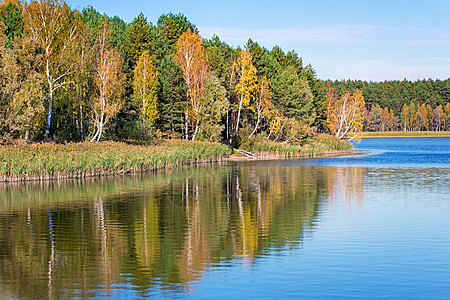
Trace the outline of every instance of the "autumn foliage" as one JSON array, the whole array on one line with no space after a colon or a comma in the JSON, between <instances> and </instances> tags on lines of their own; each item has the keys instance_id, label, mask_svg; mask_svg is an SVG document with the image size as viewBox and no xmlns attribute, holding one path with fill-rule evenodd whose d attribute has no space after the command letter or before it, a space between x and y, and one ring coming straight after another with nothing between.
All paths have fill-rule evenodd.
<instances>
[{"instance_id":1,"label":"autumn foliage","mask_svg":"<svg viewBox=\"0 0 450 300\"><path fill-rule=\"evenodd\" d=\"M364 98L360 90L356 90L354 93L346 92L339 97L334 89L330 89L328 93L328 119L329 125L328 125L330 132L336 136L336 138L341 139L345 138L352 139L357 138L357 133L362 131L365 111L365 105Z\"/></svg>"},{"instance_id":2,"label":"autumn foliage","mask_svg":"<svg viewBox=\"0 0 450 300\"><path fill-rule=\"evenodd\" d=\"M188 121L194 126L192 140L195 140L200 123L200 114L202 107L202 97L204 90L203 83L208 73L208 69L201 44L200 36L189 31L185 31L180 37L176 43L176 50L174 57L183 71L183 76L186 86L186 96L188 100L188 104L185 110L185 116L186 120L185 129L185 138L188 139Z\"/></svg>"},{"instance_id":3,"label":"autumn foliage","mask_svg":"<svg viewBox=\"0 0 450 300\"><path fill-rule=\"evenodd\" d=\"M123 96L124 92L124 78L122 70L123 61L119 53L114 49L109 46L109 40L106 23L103 25L97 45L97 54L95 70L96 72L94 80L97 91L93 96L91 104L93 112L94 130L91 141L99 141L102 135L104 127L109 120L118 113L124 104L124 100Z\"/></svg>"},{"instance_id":4,"label":"autumn foliage","mask_svg":"<svg viewBox=\"0 0 450 300\"><path fill-rule=\"evenodd\" d=\"M235 127L235 134L236 136L239 128L240 119L242 108L250 105L250 101L254 96L255 91L257 90L256 73L256 69L252 63L252 57L249 51L241 51L241 52L237 60L234 62L232 67L237 77L237 83L235 87L235 91L238 96L238 110L237 119Z\"/></svg>"},{"instance_id":5,"label":"autumn foliage","mask_svg":"<svg viewBox=\"0 0 450 300\"><path fill-rule=\"evenodd\" d=\"M231 46L217 36L207 39L201 38L197 27L182 14L163 14L154 25L141 12L132 22L127 23L118 17L109 17L89 6L81 10L73 9L63 0L34 0L30 1L0 0L0 143L55 141L149 140L156 137L179 138L208 141L226 141L236 147L261 141L297 144L301 145L317 133L331 132L339 138L354 138L357 131L421 130L448 131L450 127L450 80L437 80L372 83L357 81L321 81L311 65L304 65L301 56L294 51L285 52L278 46L268 49L249 39L247 43L238 47Z\"/></svg>"}]
</instances>

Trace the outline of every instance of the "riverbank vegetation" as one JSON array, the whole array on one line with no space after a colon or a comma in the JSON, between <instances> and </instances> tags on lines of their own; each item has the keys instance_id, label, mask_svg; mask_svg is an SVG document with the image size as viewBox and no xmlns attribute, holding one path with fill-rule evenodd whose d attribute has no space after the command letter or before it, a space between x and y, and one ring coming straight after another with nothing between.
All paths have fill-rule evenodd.
<instances>
[{"instance_id":1,"label":"riverbank vegetation","mask_svg":"<svg viewBox=\"0 0 450 300\"><path fill-rule=\"evenodd\" d=\"M219 161L233 153L228 146L218 143L183 141L160 141L156 144L150 145L134 145L118 142L53 144L49 143L17 146L6 146L0 147L0 182L11 181L42 180L64 178L80 178L112 174L119 174L131 172L142 172L165 168L177 167L182 165L204 161Z\"/></svg>"},{"instance_id":2,"label":"riverbank vegetation","mask_svg":"<svg viewBox=\"0 0 450 300\"><path fill-rule=\"evenodd\" d=\"M92 143L88 142L61 144L47 143L39 144L4 146L0 147L0 182L9 182L92 177L105 175L144 172L161 169L173 168L201 162L219 162L228 159L233 152L232 147L219 143L178 140L158 140L149 145L139 145L121 142L112 142ZM251 144L244 145L249 151L253 151L260 157L282 158L289 157L312 156L341 153L351 151L351 145L344 141L340 141L327 134L321 134L309 139L303 146L277 143L269 140L259 140Z\"/></svg>"},{"instance_id":3,"label":"riverbank vegetation","mask_svg":"<svg viewBox=\"0 0 450 300\"><path fill-rule=\"evenodd\" d=\"M130 141L146 143L167 139L219 142L238 148L291 153L313 149L335 150L333 145L319 147L314 137L319 133L330 133L338 139L356 139L360 130L384 130L401 128L423 130L448 130L450 113L448 80L427 85L428 94L414 88L415 96L394 101L375 100L379 92L378 87L391 91L386 84L382 84L320 81L311 64L304 65L301 57L294 51L286 52L276 45L270 51L251 39L242 47L232 47L217 36L207 39L202 38L197 27L183 14L162 14L154 25L141 12L129 25L117 16L111 17L100 13L90 6L80 11L71 8L62 0L44 0L25 2L7 0L0 2L0 144L15 144L35 142L69 143L105 141ZM415 85L405 84L402 93ZM405 107L405 122L399 116Z\"/></svg>"},{"instance_id":4,"label":"riverbank vegetation","mask_svg":"<svg viewBox=\"0 0 450 300\"><path fill-rule=\"evenodd\" d=\"M241 146L246 150L261 156L282 157L303 157L350 152L352 148L351 144L346 141L339 140L328 134L319 134L310 139L302 145L296 144L282 143L278 143L262 138L248 143Z\"/></svg>"}]
</instances>

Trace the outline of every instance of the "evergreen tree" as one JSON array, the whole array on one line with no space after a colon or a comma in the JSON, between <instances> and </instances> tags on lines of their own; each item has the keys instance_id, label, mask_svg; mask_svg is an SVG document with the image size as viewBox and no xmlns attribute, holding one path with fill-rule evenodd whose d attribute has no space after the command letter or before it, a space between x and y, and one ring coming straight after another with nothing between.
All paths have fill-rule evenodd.
<instances>
[{"instance_id":1,"label":"evergreen tree","mask_svg":"<svg viewBox=\"0 0 450 300\"><path fill-rule=\"evenodd\" d=\"M294 117L298 120L310 125L314 122L316 115L314 108L314 102L313 104L314 97L311 91L307 80L298 76L297 71L294 66L288 66L283 71L278 78L273 90L273 102L275 107L287 117L290 118Z\"/></svg>"},{"instance_id":2,"label":"evergreen tree","mask_svg":"<svg viewBox=\"0 0 450 300\"><path fill-rule=\"evenodd\" d=\"M164 132L169 132L173 135L181 135L184 125L184 108L187 104L185 96L186 93L184 83L182 71L177 62L173 59L172 55L166 55L157 69L159 76L158 75L160 89L158 95L158 111L160 112L160 116L156 123L157 127Z\"/></svg>"},{"instance_id":3,"label":"evergreen tree","mask_svg":"<svg viewBox=\"0 0 450 300\"><path fill-rule=\"evenodd\" d=\"M133 69L142 53L147 50L148 52L151 48L152 40L152 25L141 12L132 22L127 28L127 32L124 45L125 54L129 62L130 67Z\"/></svg>"},{"instance_id":4,"label":"evergreen tree","mask_svg":"<svg viewBox=\"0 0 450 300\"><path fill-rule=\"evenodd\" d=\"M7 48L12 48L14 39L22 37L23 31L23 27L24 23L22 13L22 6L20 2L16 0L3 1L0 5L0 19L6 26L4 30L5 35L7 39L6 44Z\"/></svg>"},{"instance_id":5,"label":"evergreen tree","mask_svg":"<svg viewBox=\"0 0 450 300\"><path fill-rule=\"evenodd\" d=\"M190 22L186 16L180 13L176 14L168 13L170 14L164 14L160 16L157 22L157 26L160 31L165 35L171 45L174 45L183 33L189 30L194 34L198 34L198 30L196 26Z\"/></svg>"}]
</instances>

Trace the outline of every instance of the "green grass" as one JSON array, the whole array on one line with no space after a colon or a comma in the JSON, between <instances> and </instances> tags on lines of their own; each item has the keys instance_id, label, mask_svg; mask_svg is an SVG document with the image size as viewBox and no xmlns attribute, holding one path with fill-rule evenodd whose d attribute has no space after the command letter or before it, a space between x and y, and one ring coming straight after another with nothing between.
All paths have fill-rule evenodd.
<instances>
[{"instance_id":1,"label":"green grass","mask_svg":"<svg viewBox=\"0 0 450 300\"><path fill-rule=\"evenodd\" d=\"M435 131L394 131L390 132L364 132L359 135L363 138L379 138L400 137L450 137L450 132L448 131L441 131L439 132Z\"/></svg>"},{"instance_id":2,"label":"green grass","mask_svg":"<svg viewBox=\"0 0 450 300\"><path fill-rule=\"evenodd\" d=\"M230 147L217 143L195 142L179 140L173 141L160 141L151 146L139 145L134 145L118 142L53 144L41 144L6 146L0 146L0 182L35 180L45 180L63 178L80 178L134 172L142 172L166 168L172 168L200 161L214 161L223 159L231 155L232 151ZM343 151L351 151L351 143L337 140L329 135L318 135L302 146L298 145L275 143L264 139L252 144L250 151L265 155L274 155L279 157L312 156Z\"/></svg>"},{"instance_id":3,"label":"green grass","mask_svg":"<svg viewBox=\"0 0 450 300\"><path fill-rule=\"evenodd\" d=\"M352 145L345 141L339 141L333 136L325 134L320 134L312 138L304 145L298 145L275 143L271 141L265 140L252 144L251 149L246 149L253 152L285 156L287 157L292 156L311 156L352 150Z\"/></svg>"},{"instance_id":4,"label":"green grass","mask_svg":"<svg viewBox=\"0 0 450 300\"><path fill-rule=\"evenodd\" d=\"M216 143L193 142L177 140L179 141L161 141L155 146L132 145L118 142L54 144L39 144L16 146L0 146L0 181L42 180L60 178L77 178L120 173L145 171L178 166L198 161L209 160L217 160L230 155L231 151L228 146Z\"/></svg>"}]
</instances>

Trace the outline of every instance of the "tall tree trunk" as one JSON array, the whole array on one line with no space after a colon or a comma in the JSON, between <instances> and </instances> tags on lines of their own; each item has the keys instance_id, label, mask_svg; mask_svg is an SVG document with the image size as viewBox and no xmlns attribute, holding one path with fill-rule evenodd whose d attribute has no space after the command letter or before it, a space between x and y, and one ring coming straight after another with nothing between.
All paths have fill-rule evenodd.
<instances>
[{"instance_id":1,"label":"tall tree trunk","mask_svg":"<svg viewBox=\"0 0 450 300\"><path fill-rule=\"evenodd\" d=\"M80 135L82 140L84 140L84 136L83 132L84 130L83 113L83 109L81 103L80 105Z\"/></svg>"},{"instance_id":2,"label":"tall tree trunk","mask_svg":"<svg viewBox=\"0 0 450 300\"><path fill-rule=\"evenodd\" d=\"M96 115L96 118L94 122L94 126L98 127L97 128L96 132L95 133L91 139L90 142L94 142L96 140L99 133L99 126L100 126L98 121L98 117Z\"/></svg>"},{"instance_id":3,"label":"tall tree trunk","mask_svg":"<svg viewBox=\"0 0 450 300\"><path fill-rule=\"evenodd\" d=\"M229 107L227 107L226 123L226 140L229 141Z\"/></svg>"},{"instance_id":4,"label":"tall tree trunk","mask_svg":"<svg viewBox=\"0 0 450 300\"><path fill-rule=\"evenodd\" d=\"M26 126L25 137L25 142L28 142L29 134L30 123L30 119L29 119Z\"/></svg>"},{"instance_id":5,"label":"tall tree trunk","mask_svg":"<svg viewBox=\"0 0 450 300\"><path fill-rule=\"evenodd\" d=\"M274 119L273 124L271 127L268 137L265 139L269 140L271 135L272 135L275 125L275 123L276 119L275 121Z\"/></svg>"},{"instance_id":6,"label":"tall tree trunk","mask_svg":"<svg viewBox=\"0 0 450 300\"><path fill-rule=\"evenodd\" d=\"M189 132L188 125L188 114L186 110L185 115L185 138L187 141L189 137L188 132Z\"/></svg>"},{"instance_id":7,"label":"tall tree trunk","mask_svg":"<svg viewBox=\"0 0 450 300\"><path fill-rule=\"evenodd\" d=\"M235 133L235 137L237 137L238 130L239 128L240 116L242 105L243 100L243 96L241 96L239 107L237 120L236 124Z\"/></svg>"},{"instance_id":8,"label":"tall tree trunk","mask_svg":"<svg viewBox=\"0 0 450 300\"><path fill-rule=\"evenodd\" d=\"M48 115L46 129L45 136L45 140L48 140L49 136L50 129L51 123L52 112L53 98L53 91L52 87L50 87L49 98L49 104Z\"/></svg>"},{"instance_id":9,"label":"tall tree trunk","mask_svg":"<svg viewBox=\"0 0 450 300\"><path fill-rule=\"evenodd\" d=\"M84 140L83 130L84 130L83 113L83 106L82 108L83 100L83 95L84 89L83 87L81 92L80 99L80 107L79 105L80 111L80 134L81 140Z\"/></svg>"},{"instance_id":10,"label":"tall tree trunk","mask_svg":"<svg viewBox=\"0 0 450 300\"><path fill-rule=\"evenodd\" d=\"M196 120L196 124L194 132L192 137L192 141L194 141L198 132L199 124L199 120Z\"/></svg>"},{"instance_id":11,"label":"tall tree trunk","mask_svg":"<svg viewBox=\"0 0 450 300\"><path fill-rule=\"evenodd\" d=\"M252 132L249 136L248 139L250 139L257 130L258 126L259 126L260 118L259 116L258 116L256 124L253 131Z\"/></svg>"},{"instance_id":12,"label":"tall tree trunk","mask_svg":"<svg viewBox=\"0 0 450 300\"><path fill-rule=\"evenodd\" d=\"M279 139L280 135L281 134L283 129L284 129L285 124L283 124L280 129L275 139L274 138L274 142L275 142Z\"/></svg>"},{"instance_id":13,"label":"tall tree trunk","mask_svg":"<svg viewBox=\"0 0 450 300\"><path fill-rule=\"evenodd\" d=\"M100 120L99 125L99 133L97 138L97 142L99 142L101 138L103 129L104 121L104 117L105 103L105 99L103 98L102 97L103 101L102 99L103 108L102 108Z\"/></svg>"}]
</instances>

